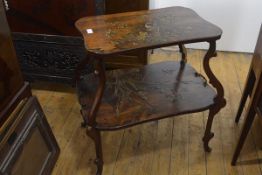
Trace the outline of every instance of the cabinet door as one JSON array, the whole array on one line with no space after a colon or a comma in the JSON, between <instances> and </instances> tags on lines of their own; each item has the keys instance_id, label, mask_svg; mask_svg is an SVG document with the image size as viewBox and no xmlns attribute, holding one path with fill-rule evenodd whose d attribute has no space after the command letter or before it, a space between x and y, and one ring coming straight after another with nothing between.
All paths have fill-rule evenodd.
<instances>
[{"instance_id":1,"label":"cabinet door","mask_svg":"<svg viewBox=\"0 0 262 175\"><path fill-rule=\"evenodd\" d=\"M23 174L28 175L32 175L51 174L51 171L58 157L59 152L59 148L50 128L47 122L42 110L36 98L31 97L17 117L18 122L15 121L14 123L19 123L15 126L11 126L7 134L8 138L2 140L7 140L6 143L1 144L0 157L0 174L20 175Z\"/></svg>"},{"instance_id":2,"label":"cabinet door","mask_svg":"<svg viewBox=\"0 0 262 175\"><path fill-rule=\"evenodd\" d=\"M20 69L13 45L11 35L8 24L6 19L5 10L2 0L0 0L0 127L3 122L4 122L5 116L5 115L7 115L2 113L3 110L23 85L23 80L22 75L20 71Z\"/></svg>"},{"instance_id":3,"label":"cabinet door","mask_svg":"<svg viewBox=\"0 0 262 175\"><path fill-rule=\"evenodd\" d=\"M149 7L149 0L115 0L105 0L106 12L106 14L118 13L125 12L134 11L143 10L147 10Z\"/></svg>"}]
</instances>

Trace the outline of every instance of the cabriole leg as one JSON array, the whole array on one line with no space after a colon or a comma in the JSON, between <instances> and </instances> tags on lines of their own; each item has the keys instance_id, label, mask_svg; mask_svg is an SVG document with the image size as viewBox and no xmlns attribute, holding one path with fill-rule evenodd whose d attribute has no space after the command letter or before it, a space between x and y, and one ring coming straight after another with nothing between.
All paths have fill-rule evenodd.
<instances>
[{"instance_id":1,"label":"cabriole leg","mask_svg":"<svg viewBox=\"0 0 262 175\"><path fill-rule=\"evenodd\" d=\"M204 146L204 150L207 152L211 152L211 148L209 146L209 141L214 137L214 133L212 132L211 131L213 121L214 117L219 111L220 109L219 110L215 108L211 108L209 111L208 119L207 121L205 133L203 138Z\"/></svg>"},{"instance_id":2,"label":"cabriole leg","mask_svg":"<svg viewBox=\"0 0 262 175\"><path fill-rule=\"evenodd\" d=\"M212 150L211 149L208 145L210 140L214 137L214 135L211 131L213 120L214 116L226 105L226 101L224 97L224 90L222 85L211 70L209 63L209 62L211 58L216 56L217 55L216 50L216 41L210 41L209 44L209 49L206 54L204 58L203 65L205 72L209 79L209 83L216 89L217 93L216 97L214 99L214 105L210 107L210 109L207 123L205 133L203 138L204 146L205 151L209 152Z\"/></svg>"},{"instance_id":3,"label":"cabriole leg","mask_svg":"<svg viewBox=\"0 0 262 175\"><path fill-rule=\"evenodd\" d=\"M81 103L82 108L81 109L81 114L84 120L83 124L82 122L82 127L87 127L86 134L93 140L95 144L96 154L96 158L95 162L97 166L97 170L96 175L101 175L103 170L103 156L102 152L101 135L100 131L94 127L96 124L96 115L100 105L103 95L105 87L106 78L105 75L105 71L103 65L103 58L99 57L97 58L93 58L92 64L93 62L95 69L95 73L99 83L97 88L96 91L95 96L92 102L91 101L92 105L90 106L88 97L87 96L83 103L83 100ZM83 69L87 63L89 63L88 59L82 61L82 64L78 66L79 70L78 69L77 75L78 75L76 79L77 83L80 81L80 74L81 68ZM91 55L90 58L92 58Z\"/></svg>"},{"instance_id":4,"label":"cabriole leg","mask_svg":"<svg viewBox=\"0 0 262 175\"><path fill-rule=\"evenodd\" d=\"M97 170L96 175L101 175L103 170L103 155L102 150L101 135L100 131L96 129L92 128L91 129L87 129L87 131L86 132L89 137L93 140L95 144L96 154L96 158L95 163L97 166Z\"/></svg>"}]
</instances>

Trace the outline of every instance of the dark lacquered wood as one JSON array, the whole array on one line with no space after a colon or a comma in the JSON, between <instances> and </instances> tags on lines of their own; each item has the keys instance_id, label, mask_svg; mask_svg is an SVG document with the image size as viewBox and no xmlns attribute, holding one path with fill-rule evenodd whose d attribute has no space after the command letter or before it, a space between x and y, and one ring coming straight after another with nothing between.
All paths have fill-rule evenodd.
<instances>
[{"instance_id":1,"label":"dark lacquered wood","mask_svg":"<svg viewBox=\"0 0 262 175\"><path fill-rule=\"evenodd\" d=\"M83 35L86 49L90 57L80 63L79 68L84 68L86 64L95 64L95 74L81 76L81 69L77 71L77 84L80 103L82 107L81 112L84 122L82 126L87 128L87 135L91 137L94 141L96 146L97 168L97 175L102 175L103 161L100 130L114 130L129 127L138 124L146 122L187 113L197 112L209 109L209 114L203 141L205 151L210 152L209 142L214 135L211 130L214 117L226 104L223 87L210 68L210 59L216 56L216 40L220 38L222 33L221 29L199 17L195 12L189 9L181 7L171 7L162 9L125 13L95 17L82 18L76 22L76 26ZM171 45L178 45L182 55L182 59L181 63L169 62L149 65L139 69L121 70L106 72L103 66L103 61L113 56L131 51L141 51ZM203 60L203 68L209 80L205 81L202 75L195 72L186 62L186 50L182 44L195 42L209 42L209 48ZM87 29L91 29L88 34ZM215 87L215 91L211 86Z\"/></svg>"},{"instance_id":2,"label":"dark lacquered wood","mask_svg":"<svg viewBox=\"0 0 262 175\"><path fill-rule=\"evenodd\" d=\"M90 129L88 128L86 132L87 135L94 141L96 150L96 157L97 157L94 163L97 165L97 171L96 175L101 175L103 170L103 163L104 165L103 158L102 146L101 139L101 134L99 130L94 128L90 128Z\"/></svg>"},{"instance_id":3,"label":"dark lacquered wood","mask_svg":"<svg viewBox=\"0 0 262 175\"><path fill-rule=\"evenodd\" d=\"M182 57L181 62L181 64L185 64L187 61L187 52L186 48L183 44L179 44L179 50L181 54L181 59Z\"/></svg>"},{"instance_id":4,"label":"dark lacquered wood","mask_svg":"<svg viewBox=\"0 0 262 175\"><path fill-rule=\"evenodd\" d=\"M78 36L79 34L74 26L75 21L83 16L87 16L94 15L96 7L95 4L95 0L73 0L75 1L67 0L26 0L28 1L20 0L8 0L9 9L7 12L8 20L11 28L13 32L35 33L38 34L61 35L74 36Z\"/></svg>"},{"instance_id":5,"label":"dark lacquered wood","mask_svg":"<svg viewBox=\"0 0 262 175\"><path fill-rule=\"evenodd\" d=\"M19 64L18 64L14 48L13 46L9 28L7 24L4 8L0 2L0 24L1 22L0 31L0 51L1 49L0 56L0 79L1 87L5 92L9 91L9 95L13 95L23 84L22 73L21 75ZM3 99L1 99L0 106L1 108L3 100Z\"/></svg>"},{"instance_id":6,"label":"dark lacquered wood","mask_svg":"<svg viewBox=\"0 0 262 175\"><path fill-rule=\"evenodd\" d=\"M188 43L204 41L211 39L219 39L222 33L221 29L199 17L193 10L182 7L171 7L169 8L136 12L132 12L103 16L82 18L76 22L76 26L84 37L86 49L90 53L103 55L108 54L113 54L131 50L147 48L149 49L158 47L172 45L180 43ZM92 29L93 33L88 34L86 29Z\"/></svg>"},{"instance_id":7,"label":"dark lacquered wood","mask_svg":"<svg viewBox=\"0 0 262 175\"><path fill-rule=\"evenodd\" d=\"M102 130L111 130L123 128L145 122L159 119L171 116L205 110L215 103L213 100L217 94L206 82L188 63L184 68L180 66L179 62L170 61L172 62L165 62L148 65L140 69L116 70L107 72L106 83L106 87L102 101L96 116L96 121L95 128ZM98 87L97 79L95 74L87 75L78 86L78 91L80 103L85 108L81 111L85 116L89 114L92 103L95 96L95 91Z\"/></svg>"},{"instance_id":8,"label":"dark lacquered wood","mask_svg":"<svg viewBox=\"0 0 262 175\"><path fill-rule=\"evenodd\" d=\"M7 117L14 108L14 106L18 104L18 99L19 94L23 96L30 94L30 91L28 91L27 92L28 88L23 88L24 84L23 80L18 61L17 60L15 51L13 46L11 34L7 22L4 7L1 1L0 3L0 58L0 126L5 121ZM20 89L22 89L27 90L25 91L20 91Z\"/></svg>"},{"instance_id":9,"label":"dark lacquered wood","mask_svg":"<svg viewBox=\"0 0 262 175\"><path fill-rule=\"evenodd\" d=\"M251 126L255 116L256 113L257 115L262 117L261 113L262 105L262 26L261 26L259 35L256 47L253 56L246 83L245 87L240 103L237 114L235 119L236 123L238 123L240 118L243 111L244 106L248 96L250 96L250 102L249 102L245 121L240 137L234 153L231 164L235 165L238 157L242 148Z\"/></svg>"}]
</instances>

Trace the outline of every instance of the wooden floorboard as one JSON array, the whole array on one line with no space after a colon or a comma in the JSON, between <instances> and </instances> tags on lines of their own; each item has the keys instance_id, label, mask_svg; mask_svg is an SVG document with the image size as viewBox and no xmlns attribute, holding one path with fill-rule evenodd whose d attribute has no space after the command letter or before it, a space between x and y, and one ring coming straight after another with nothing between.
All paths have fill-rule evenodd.
<instances>
[{"instance_id":1,"label":"wooden floorboard","mask_svg":"<svg viewBox=\"0 0 262 175\"><path fill-rule=\"evenodd\" d=\"M222 83L225 89L225 96L227 100L227 106L217 114L214 120L212 129L216 136L211 140L210 145L212 148L212 153L205 153L202 144L202 140L209 111L186 115L179 117L166 119L137 126L123 130L111 132L103 132L102 135L104 158L104 175L230 175L260 175L262 167L261 161L262 159L262 140L261 127L262 123L260 119L256 119L242 151L237 166L233 167L230 164L233 152L244 121L244 113L242 116L239 125L235 124L234 119L243 90L251 59L251 54L238 53L218 52L218 56L211 61L211 66L217 76ZM93 162L95 158L94 145L91 139L86 136L85 131L80 125L82 120L79 112L80 108L78 104L74 89L70 86L40 82L32 84L33 94L37 96L43 108L54 134L57 139L61 149L61 153L52 174L55 175L94 175L96 168ZM155 50L154 54L150 56L149 61L151 63L167 60L180 60L180 54L167 47L163 49ZM204 73L201 59L205 52L200 50L188 50L188 62L193 65L197 71Z\"/></svg>"},{"instance_id":2,"label":"wooden floorboard","mask_svg":"<svg viewBox=\"0 0 262 175\"><path fill-rule=\"evenodd\" d=\"M230 164L236 141L237 141L237 137L236 133L234 120L235 110L232 109L239 99L236 100L234 97L236 97L240 98L239 92L240 92L239 88L237 85L237 81L236 76L234 73L234 66L230 61L229 54L221 53L220 53L218 57L213 59L213 68L221 82L224 86L225 92L225 97L227 101L227 106L223 109L220 112L218 117L220 125L222 148L223 157L224 171L225 174L239 175L243 174L243 170L241 166L232 167Z\"/></svg>"}]
</instances>

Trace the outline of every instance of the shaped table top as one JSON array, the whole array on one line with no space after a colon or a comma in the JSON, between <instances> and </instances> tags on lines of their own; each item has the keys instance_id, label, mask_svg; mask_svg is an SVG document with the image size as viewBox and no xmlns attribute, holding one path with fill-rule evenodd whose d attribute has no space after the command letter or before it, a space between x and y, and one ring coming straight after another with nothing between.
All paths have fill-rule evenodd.
<instances>
[{"instance_id":1,"label":"shaped table top","mask_svg":"<svg viewBox=\"0 0 262 175\"><path fill-rule=\"evenodd\" d=\"M85 47L89 53L99 55L110 55L132 50L143 49L150 49L167 46L178 44L182 44L207 41L220 39L222 33L221 29L200 17L196 12L188 8L180 7L169 7L160 9L131 12L108 15L81 18L75 24L77 28L82 34L84 38Z\"/></svg>"}]
</instances>

